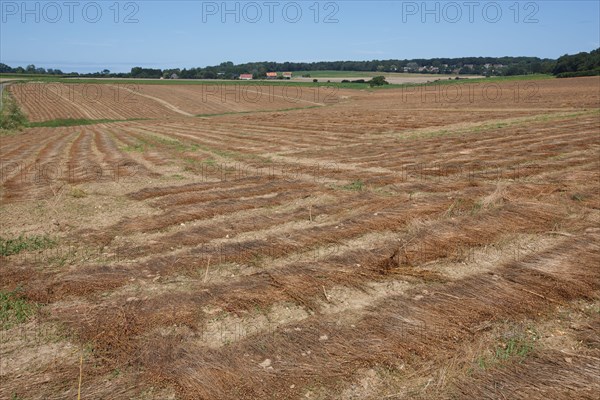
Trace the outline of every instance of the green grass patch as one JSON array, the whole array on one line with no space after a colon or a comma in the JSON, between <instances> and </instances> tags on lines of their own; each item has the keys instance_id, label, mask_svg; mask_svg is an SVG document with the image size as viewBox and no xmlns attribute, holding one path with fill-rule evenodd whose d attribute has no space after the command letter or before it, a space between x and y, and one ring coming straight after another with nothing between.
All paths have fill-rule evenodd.
<instances>
[{"instance_id":1,"label":"green grass patch","mask_svg":"<svg viewBox=\"0 0 600 400\"><path fill-rule=\"evenodd\" d=\"M324 70L320 71L299 71L293 72L294 78L301 77L304 75L310 75L310 78L369 78L378 76L382 76L398 78L425 78L423 77L434 79L447 79L456 75L448 74L429 74L413 73L395 72L373 71L354 71L332 70Z\"/></svg>"},{"instance_id":2,"label":"green grass patch","mask_svg":"<svg viewBox=\"0 0 600 400\"><path fill-rule=\"evenodd\" d=\"M121 149L126 152L139 152L141 153L145 151L148 147L153 147L149 145L149 144L141 142L139 142L135 144L122 147Z\"/></svg>"},{"instance_id":3,"label":"green grass patch","mask_svg":"<svg viewBox=\"0 0 600 400\"><path fill-rule=\"evenodd\" d=\"M327 70L321 71L298 71L293 73L293 77L301 77L304 75L310 75L310 78L359 78L379 76L383 75L386 76L397 76L401 77L408 76L421 76L423 75L391 73L368 71L349 71Z\"/></svg>"},{"instance_id":4,"label":"green grass patch","mask_svg":"<svg viewBox=\"0 0 600 400\"><path fill-rule=\"evenodd\" d=\"M151 139L156 142L166 146L176 151L181 152L194 152L200 149L201 147L200 145L193 143L184 143L177 139L170 138L154 135L150 135Z\"/></svg>"},{"instance_id":5,"label":"green grass patch","mask_svg":"<svg viewBox=\"0 0 600 400\"><path fill-rule=\"evenodd\" d=\"M193 143L184 143L177 139L175 139L158 135L148 134L144 134L144 138L137 138L136 144L121 147L122 150L128 152L144 152L150 148L154 148L158 145L162 145L172 150L179 152L197 152L201 147L200 145Z\"/></svg>"},{"instance_id":6,"label":"green grass patch","mask_svg":"<svg viewBox=\"0 0 600 400\"><path fill-rule=\"evenodd\" d=\"M502 366L512 361L522 363L527 356L535 349L535 343L539 338L538 334L535 330L529 329L525 332L515 333L508 337L503 338L500 342L490 353L479 356L476 360L476 365L483 370L498 366Z\"/></svg>"},{"instance_id":7,"label":"green grass patch","mask_svg":"<svg viewBox=\"0 0 600 400\"><path fill-rule=\"evenodd\" d=\"M203 161L192 158L183 158L184 163L192 165L194 164L198 164L203 163Z\"/></svg>"},{"instance_id":8,"label":"green grass patch","mask_svg":"<svg viewBox=\"0 0 600 400\"><path fill-rule=\"evenodd\" d=\"M28 301L24 297L20 288L17 288L12 291L0 291L0 329L4 330L10 328L15 325L22 323L26 321L35 314L37 307L35 304Z\"/></svg>"},{"instance_id":9,"label":"green grass patch","mask_svg":"<svg viewBox=\"0 0 600 400\"><path fill-rule=\"evenodd\" d=\"M217 149L205 145L201 145L197 144L197 148L205 152L213 154L223 158L232 158L236 157L243 158L244 154L236 152L229 151ZM214 160L212 160L213 164L211 165L214 165Z\"/></svg>"},{"instance_id":10,"label":"green grass patch","mask_svg":"<svg viewBox=\"0 0 600 400\"><path fill-rule=\"evenodd\" d=\"M28 124L27 118L20 109L16 101L7 90L2 90L1 96L0 119L0 133L4 135L12 134L23 129Z\"/></svg>"},{"instance_id":11,"label":"green grass patch","mask_svg":"<svg viewBox=\"0 0 600 400\"><path fill-rule=\"evenodd\" d=\"M525 358L529 353L533 351L535 345L529 340L524 340L521 338L511 338L503 345L496 348L494 356L495 359L501 361L507 361L512 357Z\"/></svg>"},{"instance_id":12,"label":"green grass patch","mask_svg":"<svg viewBox=\"0 0 600 400\"><path fill-rule=\"evenodd\" d=\"M342 186L341 189L345 190L354 191L361 191L365 189L365 185L363 181L361 180L356 180L347 185Z\"/></svg>"},{"instance_id":13,"label":"green grass patch","mask_svg":"<svg viewBox=\"0 0 600 400\"><path fill-rule=\"evenodd\" d=\"M28 127L61 127L78 126L99 124L106 123L137 121L148 120L144 118L124 119L119 120L117 119L76 119L68 118L66 119L58 119L39 122L30 122L25 125Z\"/></svg>"},{"instance_id":14,"label":"green grass patch","mask_svg":"<svg viewBox=\"0 0 600 400\"><path fill-rule=\"evenodd\" d=\"M53 239L46 235L38 235L28 236L20 235L19 237L10 239L11 238L6 238L0 237L0 256L9 256L17 254L23 251L29 251L40 250L50 248L56 246L56 240Z\"/></svg>"},{"instance_id":15,"label":"green grass patch","mask_svg":"<svg viewBox=\"0 0 600 400\"><path fill-rule=\"evenodd\" d=\"M439 80L434 82L419 84L407 84L410 86L424 86L436 84L445 84L449 85L456 84L490 83L499 83L517 81L525 81L538 80L555 79L554 75L540 74L531 74L527 75L500 76L473 78L465 78L455 79L453 76L450 80L448 77L442 78L437 78ZM427 75L434 79L436 79L436 75Z\"/></svg>"}]
</instances>

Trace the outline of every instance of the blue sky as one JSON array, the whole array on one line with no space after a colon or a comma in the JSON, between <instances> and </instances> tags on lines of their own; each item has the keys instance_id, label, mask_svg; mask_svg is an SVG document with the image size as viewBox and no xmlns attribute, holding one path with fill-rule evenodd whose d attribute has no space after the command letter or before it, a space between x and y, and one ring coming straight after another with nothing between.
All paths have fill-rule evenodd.
<instances>
[{"instance_id":1,"label":"blue sky","mask_svg":"<svg viewBox=\"0 0 600 400\"><path fill-rule=\"evenodd\" d=\"M554 58L564 54L591 50L600 47L600 1L461 1L320 1L284 1L270 0L227 2L187 1L73 1L71 5L65 5L68 0L27 2L0 0L0 62L13 66L33 64L47 68L59 68L65 71L95 72L107 68L114 72L127 72L134 66L162 68L207 66L229 61L237 63L253 61L295 61L397 59L473 56L534 56Z\"/></svg>"}]
</instances>

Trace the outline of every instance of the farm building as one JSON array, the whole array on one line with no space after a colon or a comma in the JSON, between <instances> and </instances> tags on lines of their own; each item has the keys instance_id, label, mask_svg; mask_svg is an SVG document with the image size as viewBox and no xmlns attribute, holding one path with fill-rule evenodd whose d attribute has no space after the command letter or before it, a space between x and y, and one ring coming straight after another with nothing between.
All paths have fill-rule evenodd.
<instances>
[{"instance_id":1,"label":"farm building","mask_svg":"<svg viewBox=\"0 0 600 400\"><path fill-rule=\"evenodd\" d=\"M286 79L291 79L293 75L293 73L291 72L284 72L283 74L283 78Z\"/></svg>"},{"instance_id":2,"label":"farm building","mask_svg":"<svg viewBox=\"0 0 600 400\"><path fill-rule=\"evenodd\" d=\"M241 80L251 80L253 79L253 75L251 74L241 74L239 78Z\"/></svg>"},{"instance_id":3,"label":"farm building","mask_svg":"<svg viewBox=\"0 0 600 400\"><path fill-rule=\"evenodd\" d=\"M267 79L277 79L278 74L276 73L278 72L267 72L266 75Z\"/></svg>"}]
</instances>

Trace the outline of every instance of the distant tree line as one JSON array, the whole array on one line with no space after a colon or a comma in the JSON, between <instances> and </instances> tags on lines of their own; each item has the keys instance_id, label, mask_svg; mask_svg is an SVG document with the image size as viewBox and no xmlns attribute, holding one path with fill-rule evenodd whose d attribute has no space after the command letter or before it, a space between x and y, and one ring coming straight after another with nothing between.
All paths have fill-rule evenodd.
<instances>
[{"instance_id":1,"label":"distant tree line","mask_svg":"<svg viewBox=\"0 0 600 400\"><path fill-rule=\"evenodd\" d=\"M38 74L61 75L65 74L59 69L48 69L36 67L35 65L31 64L24 68L20 66L15 68L12 68L4 63L0 63L0 73L5 73L28 74Z\"/></svg>"},{"instance_id":2,"label":"distant tree line","mask_svg":"<svg viewBox=\"0 0 600 400\"><path fill-rule=\"evenodd\" d=\"M591 53L583 52L573 55L564 55L558 59L552 72L559 77L570 77L581 76L600 75L600 48L597 49L590 52Z\"/></svg>"},{"instance_id":3,"label":"distant tree line","mask_svg":"<svg viewBox=\"0 0 600 400\"><path fill-rule=\"evenodd\" d=\"M178 78L187 79L236 79L241 74L251 73L255 79L264 78L267 72L277 72L342 71L377 72L381 73L402 72L429 74L468 74L492 76L497 75L521 75L539 73L551 74L557 60L543 59L532 57L503 57L499 58L483 57L468 57L466 58L446 58L402 60L343 61L302 63L288 62L281 63L275 62L255 62L240 64L225 62L218 65L201 68L181 69L168 69L163 71L162 77L167 79L175 74Z\"/></svg>"},{"instance_id":4,"label":"distant tree line","mask_svg":"<svg viewBox=\"0 0 600 400\"><path fill-rule=\"evenodd\" d=\"M118 75L126 76L130 76L130 73L122 74L111 74L110 71L106 69L100 72L81 74L76 72L64 73L62 70L49 68L48 69L37 67L33 64L29 65L24 68L20 66L13 68L3 63L0 63L0 73L22 74L25 75L46 75L69 76L82 76L105 77L110 77Z\"/></svg>"},{"instance_id":5,"label":"distant tree line","mask_svg":"<svg viewBox=\"0 0 600 400\"><path fill-rule=\"evenodd\" d=\"M237 79L240 74L252 74L255 79L264 78L267 72L331 71L353 71L386 73L395 72L404 72L428 74L470 74L486 76L503 76L537 74L553 74L560 77L590 75L600 74L600 48L588 53L584 52L574 55L564 55L557 60L532 57L473 57L396 60L344 61L313 62L309 63L297 62L255 62L240 64L225 61L219 65L186 69L159 69L135 67L128 73L112 73L107 69L94 73L81 74L76 72L65 74L61 70L39 68L34 65L13 68L0 62L0 73L63 75L71 76L170 79Z\"/></svg>"}]
</instances>

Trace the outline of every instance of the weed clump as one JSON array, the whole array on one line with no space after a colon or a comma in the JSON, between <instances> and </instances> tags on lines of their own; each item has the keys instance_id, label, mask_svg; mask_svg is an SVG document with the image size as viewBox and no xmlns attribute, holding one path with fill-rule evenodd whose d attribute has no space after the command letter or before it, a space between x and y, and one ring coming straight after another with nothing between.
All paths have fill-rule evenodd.
<instances>
[{"instance_id":1,"label":"weed clump","mask_svg":"<svg viewBox=\"0 0 600 400\"><path fill-rule=\"evenodd\" d=\"M0 237L0 255L5 257L17 254L23 251L38 250L44 249L52 247L57 243L52 239L46 235L39 235L27 236L21 235L16 238L6 238Z\"/></svg>"},{"instance_id":2,"label":"weed clump","mask_svg":"<svg viewBox=\"0 0 600 400\"><path fill-rule=\"evenodd\" d=\"M20 288L16 288L14 291L0 291L0 329L3 330L8 329L17 324L23 323L31 317L36 312L36 306L25 299Z\"/></svg>"},{"instance_id":3,"label":"weed clump","mask_svg":"<svg viewBox=\"0 0 600 400\"><path fill-rule=\"evenodd\" d=\"M27 119L18 106L14 100L7 95L4 100L4 106L0 113L0 129L7 131L11 131L20 130L27 124Z\"/></svg>"}]
</instances>

